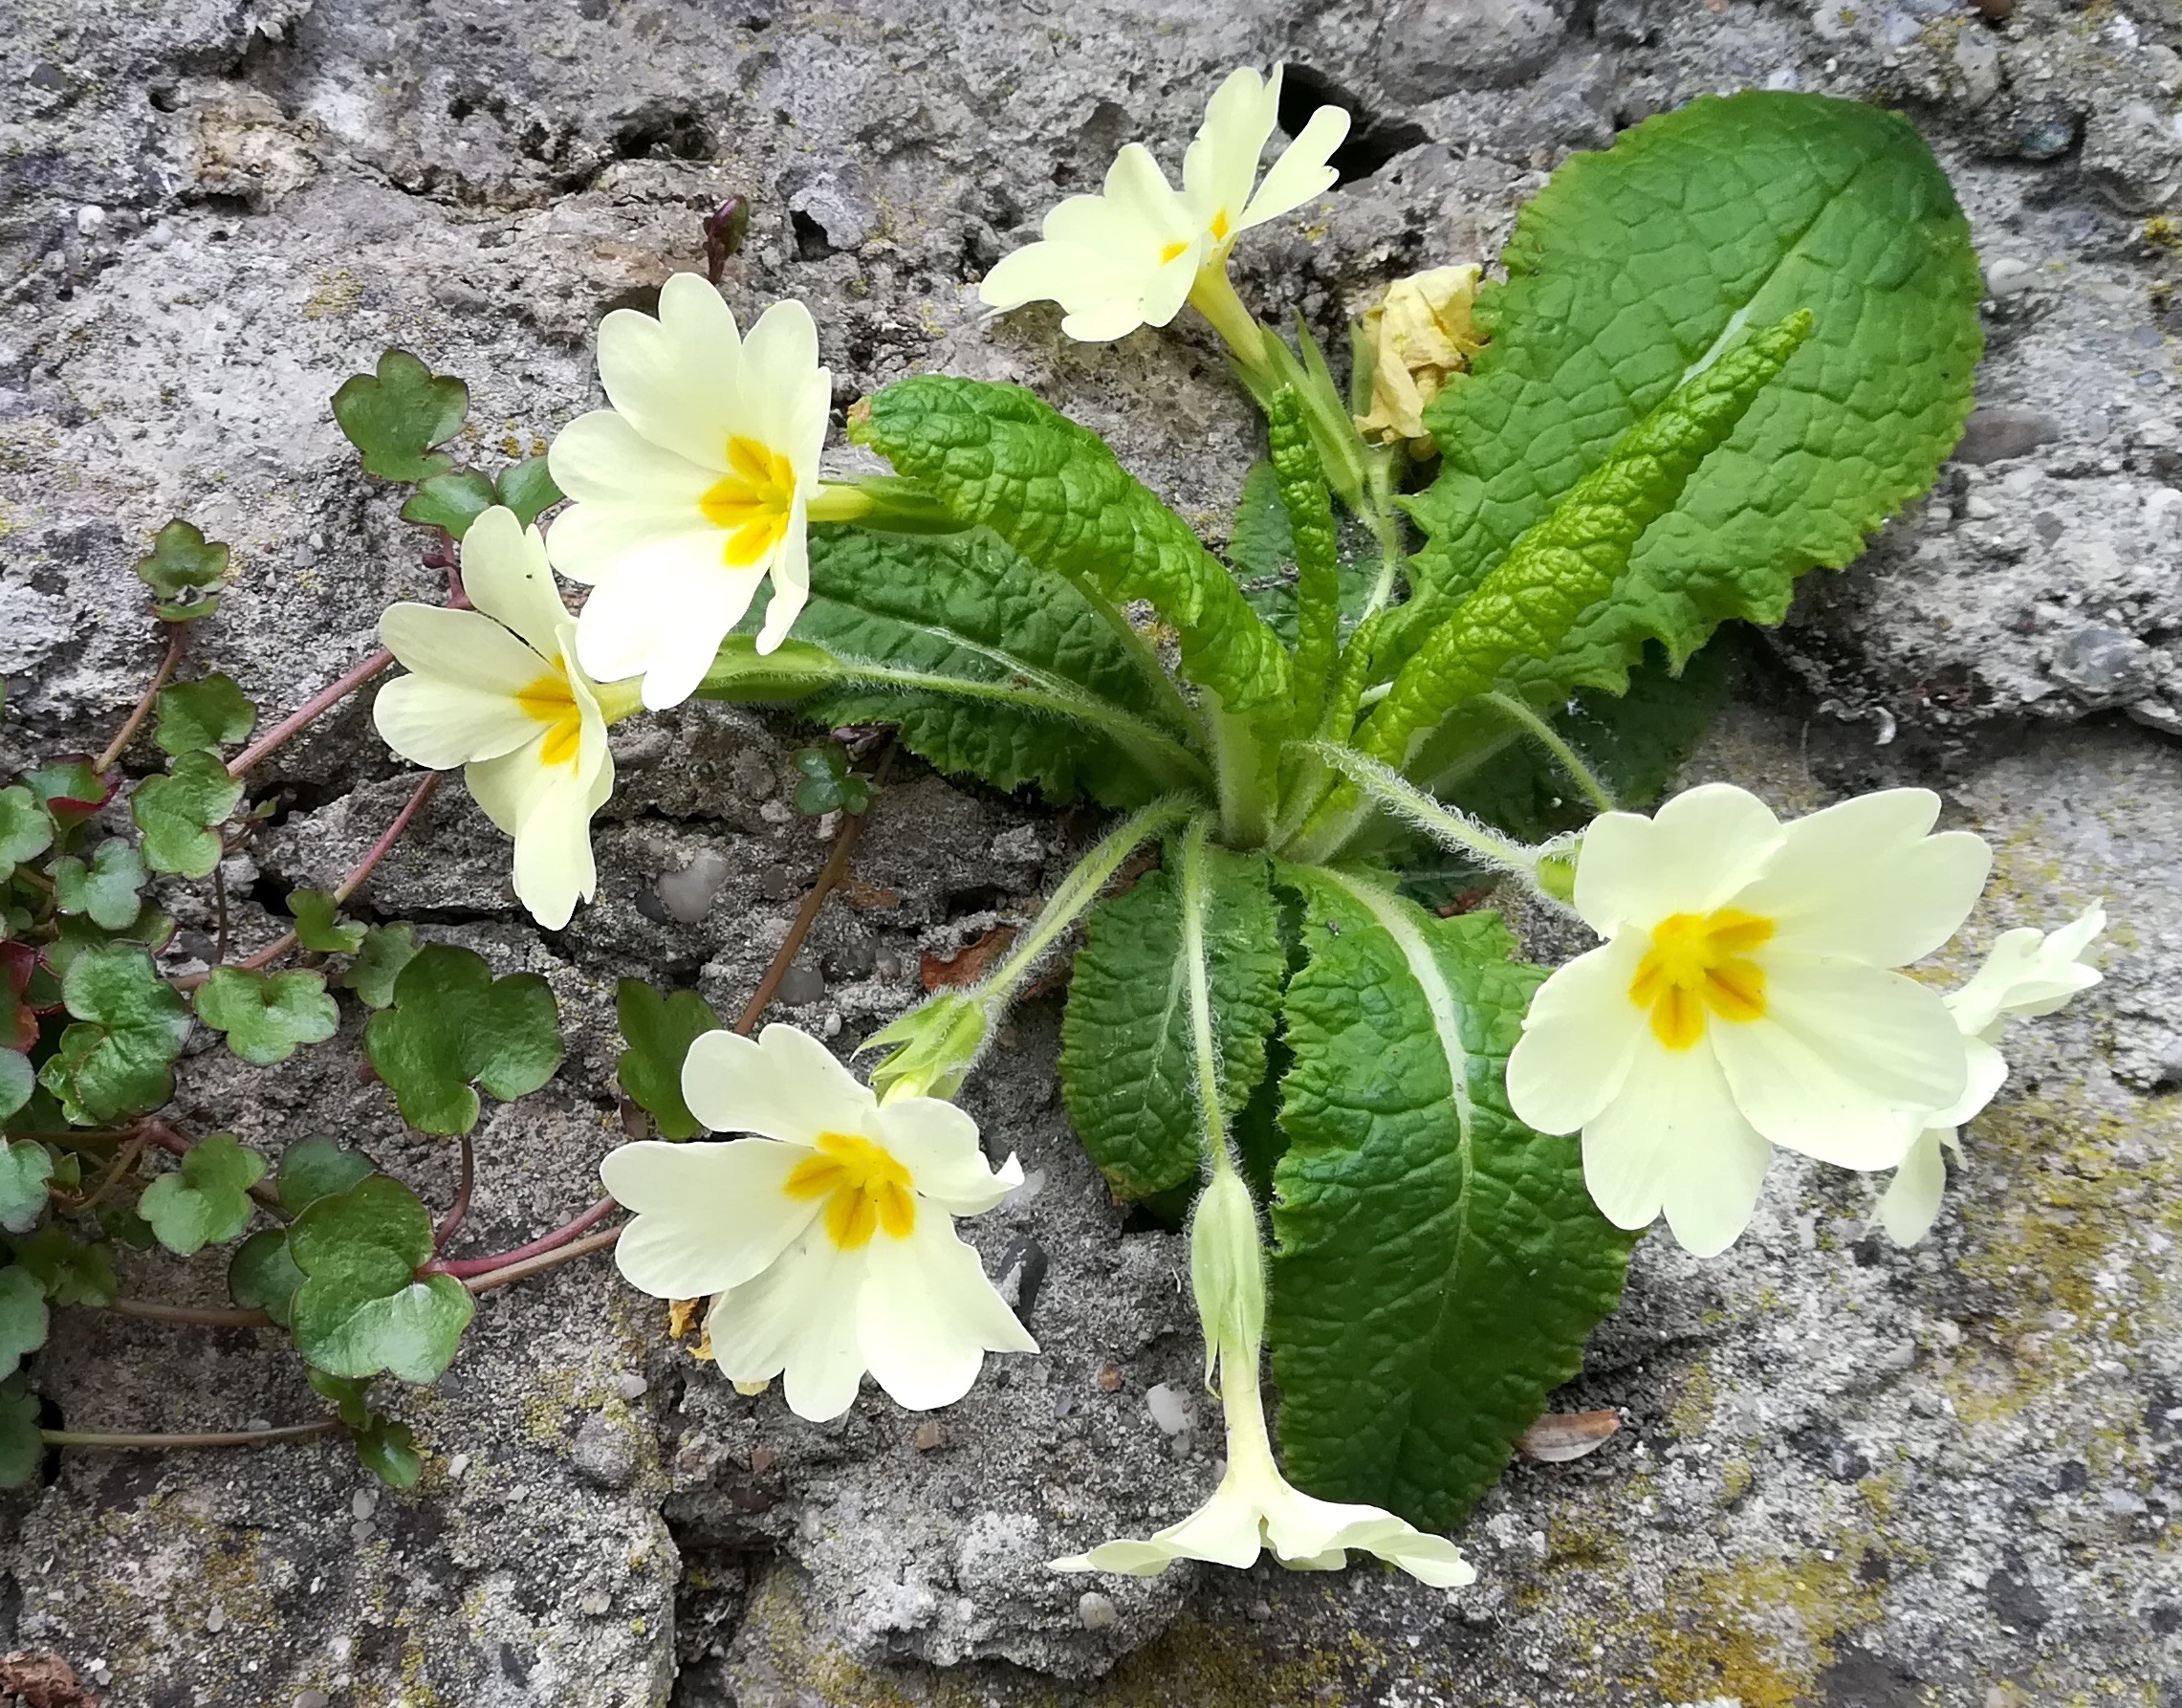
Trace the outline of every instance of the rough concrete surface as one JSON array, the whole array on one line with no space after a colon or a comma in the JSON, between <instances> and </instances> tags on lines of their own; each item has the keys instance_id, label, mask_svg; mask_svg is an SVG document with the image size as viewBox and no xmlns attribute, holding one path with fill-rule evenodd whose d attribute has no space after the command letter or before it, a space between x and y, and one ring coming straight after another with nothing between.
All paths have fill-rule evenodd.
<instances>
[{"instance_id":1,"label":"rough concrete surface","mask_svg":"<svg viewBox=\"0 0 2182 1708\"><path fill-rule=\"evenodd\" d=\"M2182 1704L2182 1343L2175 1318L2182 1136L2182 449L2172 330L2182 323L2182 7L2056 0L1015 0L944 9L910 0L6 0L0 37L0 761L100 743L155 662L129 562L169 515L234 543L239 581L198 650L269 707L292 705L362 654L382 603L439 584L327 415L331 387L395 342L470 381L480 454L527 452L593 399L591 328L701 257L701 213L737 192L755 211L725 289L743 316L786 294L812 303L840 404L919 368L1018 379L1113 438L1133 469L1215 533L1246 469L1255 427L1200 330L1070 347L1046 310L986 320L973 281L1134 137L1173 164L1219 74L1272 59L1359 115L1337 192L1244 244L1237 278L1269 318L1298 308L1322 330L1393 274L1494 254L1514 210L1564 155L1703 91L1764 85L1873 98L1910 112L1954 175L1988 270L1982 408L1939 487L1849 572L1815 578L1690 775L1734 777L1798 809L1886 781L1926 781L2001 847L2000 878L1954 969L2008 924L2052 923L2100 895L2116 914L2104 987L2019 1040L2016 1081L1981 1122L1934 1238L1907 1254L1869 1235L1870 1183L1781 1162L1749 1238L1708 1264L1651 1238L1564 1408L1619 1407L1621 1434L1573 1465L1517 1464L1464 1531L1479 1583L1444 1594L1391 1574L1175 1573L1144 1585L1046 1574L1047 1557L1179 1517L1213 1481L1216 1418L1168 1434L1146 1395L1194 1382L1177 1240L1115 1210L1069 1133L1054 1087L1057 1003L1030 1004L967 1102L1036 1187L968 1230L1022 1298L1044 1354L1005 1360L931 1432L875 1394L825 1427L724 1387L600 1260L492 1295L441 1388L394 1401L432 1455L414 1492L383 1492L336 1445L232 1456L62 1455L48 1485L1 1503L0 1646L58 1650L118 1708L469 1708L1028 1703L1962 1705ZM694 707L618 733L624 785L600 823L600 900L542 936L513 905L503 843L451 787L373 884L369 909L551 979L572 1028L560 1077L481 1127L477 1250L516 1243L583 1204L615 1134L611 979L634 972L741 1003L824 854L819 827L786 807L788 726ZM849 902L827 909L781 1012L846 1044L907 1004L918 965L1027 909L1091 827L906 769L879 799ZM243 1331L175 1330L68 1312L38 1383L76 1428L208 1427L315 1412L295 1367ZM345 870L408 788L359 707L327 721L268 769L285 813L229 875L247 940L269 934L258 902ZM342 1039L275 1075L203 1053L185 1065L182 1120L270 1147L333 1131L447 1196L452 1162L357 1079L353 1014ZM218 1291L214 1274L144 1258L130 1286Z\"/></svg>"}]
</instances>

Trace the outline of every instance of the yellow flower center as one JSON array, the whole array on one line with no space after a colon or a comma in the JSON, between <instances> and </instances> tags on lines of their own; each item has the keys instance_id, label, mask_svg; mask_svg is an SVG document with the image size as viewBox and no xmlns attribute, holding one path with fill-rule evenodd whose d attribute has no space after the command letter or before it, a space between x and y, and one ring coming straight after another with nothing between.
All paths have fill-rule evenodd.
<instances>
[{"instance_id":1,"label":"yellow flower center","mask_svg":"<svg viewBox=\"0 0 2182 1708\"><path fill-rule=\"evenodd\" d=\"M1159 258L1161 265L1165 265L1186 252L1191 247L1188 242L1177 241L1167 244L1162 250Z\"/></svg>"},{"instance_id":2,"label":"yellow flower center","mask_svg":"<svg viewBox=\"0 0 2182 1708\"><path fill-rule=\"evenodd\" d=\"M540 760L549 767L575 762L580 751L581 714L573 690L563 670L549 669L516 696L518 705L531 717L548 727L540 751Z\"/></svg>"},{"instance_id":3,"label":"yellow flower center","mask_svg":"<svg viewBox=\"0 0 2182 1708\"><path fill-rule=\"evenodd\" d=\"M788 529L796 488L795 471L789 460L759 441L739 435L731 438L726 449L730 471L704 493L698 502L705 517L728 535L723 560L732 567L747 567L766 558Z\"/></svg>"},{"instance_id":4,"label":"yellow flower center","mask_svg":"<svg viewBox=\"0 0 2182 1708\"><path fill-rule=\"evenodd\" d=\"M1691 1048L1704 1035L1707 1009L1725 1020L1743 1022L1757 1019L1767 1012L1763 968L1747 956L1772 938L1776 929L1772 920L1730 908L1705 914L1680 913L1661 921L1651 931L1651 943L1627 991L1631 1001L1649 1012L1652 1033L1671 1051Z\"/></svg>"},{"instance_id":5,"label":"yellow flower center","mask_svg":"<svg viewBox=\"0 0 2182 1708\"><path fill-rule=\"evenodd\" d=\"M826 1132L816 1139L813 1155L796 1165L784 1185L789 1196L803 1200L825 1199L824 1222L828 1235L840 1249L854 1250L866 1245L879 1228L896 1239L907 1237L915 1226L916 1209L909 1172L884 1148L861 1137Z\"/></svg>"},{"instance_id":6,"label":"yellow flower center","mask_svg":"<svg viewBox=\"0 0 2182 1708\"><path fill-rule=\"evenodd\" d=\"M1224 241L1229 235L1231 227L1228 212L1223 208L1216 213L1210 225L1210 232L1215 242Z\"/></svg>"}]
</instances>

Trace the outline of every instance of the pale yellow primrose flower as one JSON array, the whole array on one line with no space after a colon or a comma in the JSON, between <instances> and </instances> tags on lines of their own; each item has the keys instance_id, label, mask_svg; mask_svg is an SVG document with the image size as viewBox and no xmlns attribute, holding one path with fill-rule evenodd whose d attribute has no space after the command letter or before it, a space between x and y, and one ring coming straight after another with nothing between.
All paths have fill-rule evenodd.
<instances>
[{"instance_id":1,"label":"pale yellow primrose flower","mask_svg":"<svg viewBox=\"0 0 2182 1708\"><path fill-rule=\"evenodd\" d=\"M772 1024L754 1040L718 1030L693 1042L682 1072L685 1101L707 1128L760 1135L723 1142L639 1142L618 1148L601 1165L606 1191L637 1215L615 1247L617 1264L629 1283L657 1298L713 1298L707 1324L713 1357L726 1379L744 1386L782 1375L789 1407L810 1420L831 1419L850 1408L866 1369L901 1406L921 1411L954 1403L973 1385L987 1350L1036 1352L1036 1344L985 1276L975 1251L955 1236L952 1217L987 1212L1023 1179L1015 1156L995 1172L986 1163L971 1118L942 1099L900 1095L882 1104L817 1040L792 1026Z\"/></svg>"},{"instance_id":2,"label":"pale yellow primrose flower","mask_svg":"<svg viewBox=\"0 0 2182 1708\"><path fill-rule=\"evenodd\" d=\"M2095 904L2072 923L2049 933L2021 927L2002 933L1976 974L1944 999L1960 1031L1968 1061L1968 1080L1964 1096L1953 1106L1934 1115L1911 1147L1878 1207L1878 1218L1895 1245L1909 1246L1922 1239L1937 1218L1946 1174L1943 1147L1960 1155L1959 1128L1984 1109L2008 1077L2008 1064L1996 1045L2012 1018L2051 1015L2103 976L2084 959L2106 923L2103 906Z\"/></svg>"},{"instance_id":3,"label":"pale yellow primrose flower","mask_svg":"<svg viewBox=\"0 0 2182 1708\"><path fill-rule=\"evenodd\" d=\"M374 721L387 744L405 758L436 770L462 764L469 792L496 825L514 839L513 887L540 925L555 930L567 924L577 900L594 896L597 879L589 830L591 818L611 795L615 771L605 736L608 723L636 710L633 684L597 684L576 664L576 623L560 601L538 530L524 528L511 510L494 506L471 523L460 549L464 586L474 610L399 602L383 613L382 642L410 673L381 688L374 705Z\"/></svg>"},{"instance_id":4,"label":"pale yellow primrose flower","mask_svg":"<svg viewBox=\"0 0 2182 1708\"><path fill-rule=\"evenodd\" d=\"M1255 351L1259 335L1227 281L1228 257L1239 233L1293 210L1331 187L1338 174L1328 162L1348 132L1349 115L1340 107L1320 106L1259 183L1258 163L1276 127L1282 66L1267 79L1249 67L1235 71L1221 84L1185 158L1183 189L1176 192L1150 153L1138 142L1125 145L1108 171L1102 193L1069 197L1046 215L1041 239L1001 259L979 287L981 299L994 309L1012 309L1033 300L1053 299L1066 310L1062 332L1079 341L1110 342L1144 325L1165 326L1191 300L1239 351Z\"/></svg>"},{"instance_id":5,"label":"pale yellow primrose flower","mask_svg":"<svg viewBox=\"0 0 2182 1708\"><path fill-rule=\"evenodd\" d=\"M583 667L601 679L642 675L644 704L657 710L688 698L770 574L774 587L756 645L761 654L777 648L809 595L806 521L817 489L831 393L831 373L818 364L817 332L808 310L798 301L775 302L742 339L731 311L703 276L677 273L662 288L658 317L616 309L600 326L599 367L611 408L581 415L563 429L549 449L549 471L575 505L556 518L549 542L554 565L572 580L594 585L578 628Z\"/></svg>"},{"instance_id":6,"label":"pale yellow primrose flower","mask_svg":"<svg viewBox=\"0 0 2182 1708\"><path fill-rule=\"evenodd\" d=\"M1271 1450L1259 1382L1264 1294L1261 1258L1250 1193L1232 1170L1225 1170L1207 1186L1191 1227L1192 1278L1207 1334L1209 1358L1215 1362L1227 1431L1227 1468L1212 1498L1190 1516L1145 1540L1119 1540L1050 1564L1054 1569L1154 1576L1181 1557L1247 1569L1267 1547L1290 1569L1340 1570L1351 1550L1371 1553L1430 1586L1451 1588L1474 1582L1475 1571L1447 1538L1422 1533L1383 1508L1323 1501L1294 1488L1283 1478Z\"/></svg>"},{"instance_id":7,"label":"pale yellow primrose flower","mask_svg":"<svg viewBox=\"0 0 2182 1708\"><path fill-rule=\"evenodd\" d=\"M1930 833L1941 802L1931 791L1903 788L1856 798L1785 826L1752 794L1712 783L1676 796L1652 818L1613 811L1584 831L1575 877L1575 910L1607 942L1557 971L1535 996L1506 1074L1513 1111L1541 1132L1582 1132L1585 1180L1598 1208L1619 1227L1641 1229L1664 1211L1676 1239L1700 1257L1723 1251L1748 1225L1775 1145L1860 1172L1896 1168L1928 1124L1961 1099L1970 1082L1960 1028L1939 995L1893 971L1935 952L1960 928L1991 869L1988 846L1969 832Z\"/></svg>"},{"instance_id":8,"label":"pale yellow primrose flower","mask_svg":"<svg viewBox=\"0 0 2182 1708\"><path fill-rule=\"evenodd\" d=\"M1470 357L1484 346L1473 331L1471 311L1481 270L1474 263L1432 270L1395 281L1360 320L1364 342L1372 360L1371 409L1356 419L1357 431L1368 441L1386 444L1407 443L1413 456L1423 459L1436 453L1435 445L1422 418L1422 409L1439 394L1450 375L1466 370Z\"/></svg>"}]
</instances>

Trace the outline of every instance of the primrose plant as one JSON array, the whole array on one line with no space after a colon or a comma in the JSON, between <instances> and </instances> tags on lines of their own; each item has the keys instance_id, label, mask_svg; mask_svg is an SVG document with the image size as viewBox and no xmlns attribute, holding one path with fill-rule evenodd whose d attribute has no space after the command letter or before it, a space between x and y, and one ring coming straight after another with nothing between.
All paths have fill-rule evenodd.
<instances>
[{"instance_id":1,"label":"primrose plant","mask_svg":"<svg viewBox=\"0 0 2182 1708\"><path fill-rule=\"evenodd\" d=\"M775 303L744 334L713 285L687 273L600 329L603 407L496 476L449 467L463 387L397 351L336 394L336 416L457 579L447 604L390 608L384 648L231 761L255 714L224 677L167 685L220 577L219 549L175 522L145 564L174 643L141 712L98 760L55 761L0 795L10 911L0 1000L1 1202L14 1264L0 1272L0 1352L41 1344L47 1300L117 1303L98 1240L229 1243L241 1314L290 1329L342 1427L384 1473L414 1477L414 1444L365 1403L364 1382L437 1378L481 1288L612 1243L629 1283L706 1316L699 1355L813 1419L844 1412L866 1376L912 1410L959 1400L991 1354L1038 1349L955 1230L1019 1184L952 1101L1036 975L1073 943L1060 1081L1074 1128L1117 1194L1188 1226L1193 1291L1229 1437L1225 1475L1205 1506L1144 1541L1092 1538L1058 1568L1152 1573L1178 1558L1331 1568L1362 1550L1442 1587L1473 1575L1448 1539L1618 1302L1633 1236L1659 1218L1699 1257L1722 1252L1749 1224L1776 1148L1893 1179L1873 1214L1904 1244L1933 1224L1958 1132L2005 1081L2002 1029L2084 989L2103 914L2003 935L1985 968L1951 996L1904 974L1958 932L1983 890L1991 855L1922 789L1885 790L1787 823L1733 782L1700 783L1647 815L1720 703L1723 623L1778 623L1799 574L1854 558L1872 529L1929 487L1965 420L1979 344L1977 267L1947 181L1909 123L1861 104L1782 93L1703 99L1568 163L1523 211L1492 281L1461 257L1391 285L1354 328L1345 390L1308 330L1260 324L1228 274L1237 241L1330 188L1347 117L1322 108L1261 174L1281 91L1279 70L1225 80L1173 183L1138 143L982 284L996 313L1055 300L1065 337L1102 342L1198 311L1266 424L1222 558L1081 427L1016 386L915 375L855 405L846 432L894 472L842 482L821 474L832 385L810 312ZM609 726L694 698L784 706L826 731L874 728L947 775L1109 811L1113 821L992 966L881 1029L869 1087L793 1026L752 1033L881 782L831 746L800 755L799 804L840 815L835 858L732 1030L694 995L622 984L620 1090L650 1128L605 1162L606 1198L514 1252L453 1259L480 1100L535 1090L560 1062L551 994L457 949L338 914L448 768L513 843L514 892L551 929L598 889L589 823L615 787ZM145 871L207 878L249 826L244 774L278 740L398 660L374 713L388 745L433 773L347 885L293 898L295 929L242 959L166 975ZM408 1126L462 1144L462 1196L435 1224L413 1190L331 1145L292 1145L277 1171L231 1139L185 1140L160 1112L193 1024L269 1064L337 1031L328 971L374 1010L363 1043ZM1601 940L1549 976L1485 906L1495 887ZM89 832L152 705L169 768L134 785L135 841ZM28 1476L43 1437L20 1383L0 1392L0 1456ZM590 588L573 614L554 574Z\"/></svg>"}]
</instances>

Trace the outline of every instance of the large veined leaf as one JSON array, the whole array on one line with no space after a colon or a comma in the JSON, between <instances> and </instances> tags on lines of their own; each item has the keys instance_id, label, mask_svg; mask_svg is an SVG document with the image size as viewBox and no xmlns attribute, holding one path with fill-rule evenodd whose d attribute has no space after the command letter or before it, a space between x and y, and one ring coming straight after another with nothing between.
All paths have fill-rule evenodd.
<instances>
[{"instance_id":1,"label":"large veined leaf","mask_svg":"<svg viewBox=\"0 0 2182 1708\"><path fill-rule=\"evenodd\" d=\"M1610 150L1572 158L1524 210L1503 256L1508 280L1480 294L1476 318L1492 340L1426 413L1444 458L1440 477L1413 508L1430 541L1414 564L1423 599L1438 608L1470 588L1643 416L1739 331L1809 309L1815 333L1642 542L1611 598L1591 609L1548 662L1518 660L1502 680L1543 705L1582 683L1615 690L1649 637L1682 659L1726 618L1779 622L1799 573L1853 559L1871 529L1929 485L1966 420L1980 344L1978 267L1949 181L1909 120L1860 103L1800 94L1757 92L1700 99L1625 133Z\"/></svg>"},{"instance_id":2,"label":"large veined leaf","mask_svg":"<svg viewBox=\"0 0 2182 1708\"><path fill-rule=\"evenodd\" d=\"M1134 1198L1149 1196L1197 1177L1202 1120L1195 1087L1179 869L1147 872L1128 893L1101 903L1088 915L1085 945L1076 959L1062 1033L1061 1082L1065 1105L1085 1147L1119 1193ZM1266 1043L1277 1018L1286 960L1264 859L1206 847L1201 858L1206 972L1217 1030L1221 1108L1239 1111L1266 1072Z\"/></svg>"},{"instance_id":3,"label":"large veined leaf","mask_svg":"<svg viewBox=\"0 0 2182 1708\"><path fill-rule=\"evenodd\" d=\"M887 386L870 401L868 419L852 424L852 435L886 455L899 471L928 488L947 511L962 521L988 526L1036 565L1099 589L1111 601L1146 600L1179 632L1183 673L1237 713L1280 707L1289 690L1288 657L1222 565L1207 552L1186 522L1124 470L1103 441L1019 387L942 376L919 376Z\"/></svg>"},{"instance_id":4,"label":"large veined leaf","mask_svg":"<svg viewBox=\"0 0 2182 1708\"><path fill-rule=\"evenodd\" d=\"M1510 936L1490 913L1440 919L1366 879L1283 865L1278 877L1304 894L1306 962L1287 990L1282 1121L1291 1142L1275 1173L1272 1364L1281 1390L1280 1439L1291 1477L1321 1498L1382 1504L1425 1528L1449 1528L1499 1476L1518 1434L1538 1415L1548 1391L1578 1372L1587 1333L1618 1302L1629 1241L1596 1212L1584 1188L1577 1139L1535 1134L1516 1121L1504 1101L1504 1064L1540 970L1510 960Z\"/></svg>"},{"instance_id":5,"label":"large veined leaf","mask_svg":"<svg viewBox=\"0 0 2182 1708\"><path fill-rule=\"evenodd\" d=\"M820 528L811 535L811 595L788 648L802 680L786 677L779 654L762 659L732 639L701 691L709 697L802 697L807 712L829 725L898 723L905 744L939 768L1011 790L1032 782L1056 802L1089 795L1109 806L1129 807L1201 777L1201 765L1161 720L1143 679L1111 628L1066 580L1041 572L992 537L884 536L847 528Z\"/></svg>"}]
</instances>

